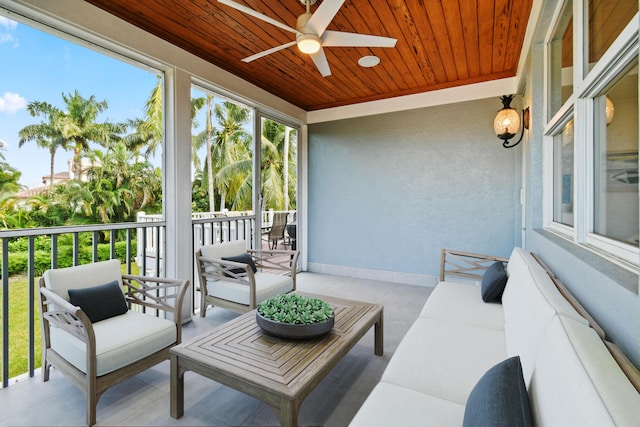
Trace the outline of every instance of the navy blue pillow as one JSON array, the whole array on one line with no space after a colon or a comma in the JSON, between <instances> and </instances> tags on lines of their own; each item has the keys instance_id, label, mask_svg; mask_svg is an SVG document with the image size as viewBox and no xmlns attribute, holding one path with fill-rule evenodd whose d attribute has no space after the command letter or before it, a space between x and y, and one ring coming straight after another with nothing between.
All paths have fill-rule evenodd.
<instances>
[{"instance_id":1,"label":"navy blue pillow","mask_svg":"<svg viewBox=\"0 0 640 427\"><path fill-rule=\"evenodd\" d=\"M103 285L80 289L68 289L71 304L80 307L84 313L88 316L89 320L93 323L126 313L128 308L124 295L117 280Z\"/></svg>"},{"instance_id":2,"label":"navy blue pillow","mask_svg":"<svg viewBox=\"0 0 640 427\"><path fill-rule=\"evenodd\" d=\"M466 404L463 422L463 427L530 427L534 426L529 398L524 381L521 364L519 356L515 356L496 365L487 371L474 387L470 394Z\"/></svg>"},{"instance_id":3,"label":"navy blue pillow","mask_svg":"<svg viewBox=\"0 0 640 427\"><path fill-rule=\"evenodd\" d=\"M507 280L507 276L502 262L496 262L489 267L484 273L481 284L481 293L483 301L488 302L501 302L501 298L505 288Z\"/></svg>"},{"instance_id":4,"label":"navy blue pillow","mask_svg":"<svg viewBox=\"0 0 640 427\"><path fill-rule=\"evenodd\" d=\"M223 260L248 264L255 274L257 272L257 268L252 257L248 253L244 253L239 255L228 257L222 257L222 261ZM238 274L245 272L245 269L241 268L233 269L228 271Z\"/></svg>"}]
</instances>

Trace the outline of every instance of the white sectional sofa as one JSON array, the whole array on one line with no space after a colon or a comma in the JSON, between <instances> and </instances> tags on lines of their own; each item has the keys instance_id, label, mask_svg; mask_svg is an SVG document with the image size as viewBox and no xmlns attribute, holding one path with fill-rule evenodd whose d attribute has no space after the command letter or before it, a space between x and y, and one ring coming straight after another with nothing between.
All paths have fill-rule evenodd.
<instances>
[{"instance_id":1,"label":"white sectional sofa","mask_svg":"<svg viewBox=\"0 0 640 427\"><path fill-rule=\"evenodd\" d=\"M486 303L481 297L481 286L468 281L441 281L431 294L418 318L409 330L392 357L379 382L350 423L352 427L405 426L519 425L508 422L501 424L482 415L480 421L467 404L473 398L473 408L483 407L482 399L491 394L486 387L490 374L485 375L492 367L514 356L519 356L523 381L532 419L531 425L546 426L640 426L640 395L608 350L603 338L577 310L562 295L553 279L531 254L520 248L515 248L506 266L507 280L501 303ZM469 270L484 267L500 258L485 258L470 254L443 251L443 280L446 256L450 256L458 276L473 277ZM469 268L461 265L470 258L478 257Z\"/></svg>"}]
</instances>

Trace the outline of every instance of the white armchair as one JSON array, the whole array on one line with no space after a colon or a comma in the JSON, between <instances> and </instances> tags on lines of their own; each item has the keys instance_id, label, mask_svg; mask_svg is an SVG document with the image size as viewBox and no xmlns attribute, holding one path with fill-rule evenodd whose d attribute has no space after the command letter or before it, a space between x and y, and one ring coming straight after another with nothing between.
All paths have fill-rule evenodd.
<instances>
[{"instance_id":1,"label":"white armchair","mask_svg":"<svg viewBox=\"0 0 640 427\"><path fill-rule=\"evenodd\" d=\"M119 259L46 271L39 282L43 349L42 354L42 369L43 381L48 381L51 365L61 371L83 390L86 398L86 422L90 426L96 423L96 406L100 397L108 388L169 358L169 348L181 342L181 306L190 282L184 280L122 275Z\"/></svg>"},{"instance_id":2,"label":"white armchair","mask_svg":"<svg viewBox=\"0 0 640 427\"><path fill-rule=\"evenodd\" d=\"M196 256L199 273L201 298L200 305L200 316L205 317L207 305L217 306L240 312L246 312L256 308L257 304L270 297L282 293L290 292L296 290L296 271L299 252L291 250L247 250L247 243L243 240L211 245L206 245L199 249Z\"/></svg>"}]
</instances>

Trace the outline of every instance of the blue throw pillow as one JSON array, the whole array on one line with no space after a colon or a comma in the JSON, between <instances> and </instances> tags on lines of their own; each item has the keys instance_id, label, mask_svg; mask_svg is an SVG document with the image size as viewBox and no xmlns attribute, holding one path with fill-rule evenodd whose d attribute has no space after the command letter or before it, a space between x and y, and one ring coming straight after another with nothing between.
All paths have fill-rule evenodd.
<instances>
[{"instance_id":1,"label":"blue throw pillow","mask_svg":"<svg viewBox=\"0 0 640 427\"><path fill-rule=\"evenodd\" d=\"M470 394L466 404L463 422L463 427L530 427L534 426L529 398L524 381L521 364L519 356L515 356L496 365L487 371L474 387Z\"/></svg>"},{"instance_id":2,"label":"blue throw pillow","mask_svg":"<svg viewBox=\"0 0 640 427\"><path fill-rule=\"evenodd\" d=\"M128 308L124 295L117 280L106 284L93 287L78 289L68 289L71 304L80 307L84 313L88 316L89 320L93 323L126 313Z\"/></svg>"},{"instance_id":3,"label":"blue throw pillow","mask_svg":"<svg viewBox=\"0 0 640 427\"><path fill-rule=\"evenodd\" d=\"M505 288L507 280L507 275L502 262L496 262L489 267L484 273L481 284L481 293L483 301L488 302L501 302L501 298Z\"/></svg>"},{"instance_id":4,"label":"blue throw pillow","mask_svg":"<svg viewBox=\"0 0 640 427\"><path fill-rule=\"evenodd\" d=\"M247 264L251 267L252 270L255 274L257 272L257 268L252 257L248 253L244 253L239 255L228 257L222 257L222 261L223 260L242 263ZM237 268L228 271L238 274L245 272L245 269Z\"/></svg>"}]
</instances>

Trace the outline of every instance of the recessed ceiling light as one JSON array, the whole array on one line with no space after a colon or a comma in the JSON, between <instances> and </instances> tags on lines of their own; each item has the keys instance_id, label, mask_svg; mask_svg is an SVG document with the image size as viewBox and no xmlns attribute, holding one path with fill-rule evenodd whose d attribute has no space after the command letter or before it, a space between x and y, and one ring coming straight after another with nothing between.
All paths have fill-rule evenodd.
<instances>
[{"instance_id":1,"label":"recessed ceiling light","mask_svg":"<svg viewBox=\"0 0 640 427\"><path fill-rule=\"evenodd\" d=\"M380 62L380 58L376 56L371 55L369 56L365 56L361 57L358 61L358 64L362 67L373 67L379 64Z\"/></svg>"}]
</instances>

